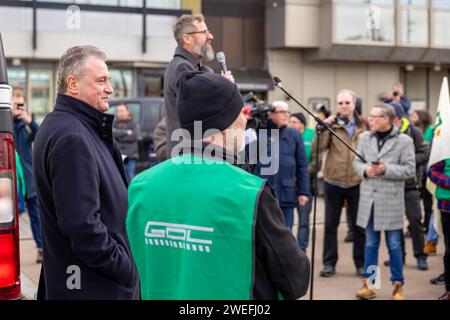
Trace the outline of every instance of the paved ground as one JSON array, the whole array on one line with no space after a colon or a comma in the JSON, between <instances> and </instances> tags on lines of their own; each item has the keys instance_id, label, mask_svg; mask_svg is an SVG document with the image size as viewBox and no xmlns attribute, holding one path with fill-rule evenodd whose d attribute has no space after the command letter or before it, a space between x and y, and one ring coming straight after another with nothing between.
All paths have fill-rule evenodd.
<instances>
[{"instance_id":1,"label":"paved ground","mask_svg":"<svg viewBox=\"0 0 450 320\"><path fill-rule=\"evenodd\" d=\"M316 255L315 260L314 299L321 300L350 300L355 299L354 295L361 285L359 278L355 274L355 270L352 259L352 243L343 243L347 228L344 213L342 217L342 221L339 231L339 259L337 267L337 274L331 278L319 278L319 272L322 267L321 259L322 253L323 227L323 200L319 199L318 206ZM405 295L407 299L416 300L422 300L435 299L443 293L444 287L429 284L429 279L442 272L443 268L442 256L444 249L441 242L438 248L438 254L428 258L429 266L429 271L421 271L416 268L416 262L412 253L411 239L406 239L407 251L406 264L404 272L406 282L405 287ZM34 299L40 272L40 265L35 263L36 251L29 224L28 216L23 214L20 220L22 293L24 299ZM377 299L390 299L392 289L389 279L390 275L388 267L381 266L382 273L381 288L377 293ZM379 261L385 261L388 256L384 239L381 243ZM308 254L311 258L311 244L308 250ZM309 299L309 294L302 299Z\"/></svg>"}]
</instances>

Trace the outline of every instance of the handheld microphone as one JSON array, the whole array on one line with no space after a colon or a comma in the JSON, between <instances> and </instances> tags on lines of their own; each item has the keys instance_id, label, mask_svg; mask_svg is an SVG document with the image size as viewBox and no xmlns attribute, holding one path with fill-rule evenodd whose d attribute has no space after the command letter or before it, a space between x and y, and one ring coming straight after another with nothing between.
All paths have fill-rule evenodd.
<instances>
[{"instance_id":1,"label":"handheld microphone","mask_svg":"<svg viewBox=\"0 0 450 320\"><path fill-rule=\"evenodd\" d=\"M216 57L217 60L220 65L223 72L226 73L228 70L226 64L225 56L224 52L217 52Z\"/></svg>"}]
</instances>

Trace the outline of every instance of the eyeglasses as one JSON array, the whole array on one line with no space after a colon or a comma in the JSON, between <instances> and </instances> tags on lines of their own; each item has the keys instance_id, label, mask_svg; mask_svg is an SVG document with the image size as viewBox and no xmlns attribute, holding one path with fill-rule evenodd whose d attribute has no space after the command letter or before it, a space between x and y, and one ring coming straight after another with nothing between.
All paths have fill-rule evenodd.
<instances>
[{"instance_id":1,"label":"eyeglasses","mask_svg":"<svg viewBox=\"0 0 450 320\"><path fill-rule=\"evenodd\" d=\"M369 115L369 118L383 118L387 116L384 115Z\"/></svg>"},{"instance_id":2,"label":"eyeglasses","mask_svg":"<svg viewBox=\"0 0 450 320\"><path fill-rule=\"evenodd\" d=\"M344 105L342 104L349 105L353 102L347 101L344 102L342 101L337 103L339 104L337 105Z\"/></svg>"},{"instance_id":3,"label":"eyeglasses","mask_svg":"<svg viewBox=\"0 0 450 320\"><path fill-rule=\"evenodd\" d=\"M207 28L206 30L200 31L187 32L186 34L190 35L195 34L203 33L203 34L207 35L211 34L209 30Z\"/></svg>"},{"instance_id":4,"label":"eyeglasses","mask_svg":"<svg viewBox=\"0 0 450 320\"><path fill-rule=\"evenodd\" d=\"M274 113L282 114L287 115L291 115L291 112L283 110L281 111L275 111Z\"/></svg>"}]
</instances>

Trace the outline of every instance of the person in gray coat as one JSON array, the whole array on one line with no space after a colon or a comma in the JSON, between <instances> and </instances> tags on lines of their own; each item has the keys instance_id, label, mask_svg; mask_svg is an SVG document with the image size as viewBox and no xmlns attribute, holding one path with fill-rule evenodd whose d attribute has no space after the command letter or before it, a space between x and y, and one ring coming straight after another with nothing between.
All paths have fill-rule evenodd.
<instances>
[{"instance_id":1,"label":"person in gray coat","mask_svg":"<svg viewBox=\"0 0 450 320\"><path fill-rule=\"evenodd\" d=\"M368 280L379 277L378 255L381 231L384 231L389 252L391 275L391 280L394 286L393 295L394 300L404 300L403 286L404 282L403 271L403 258L401 242L401 234L403 227L405 204L404 198L405 180L414 176L415 172L415 157L413 140L408 136L400 132L394 125L395 111L390 105L380 104L372 108L369 118L371 131L363 133L360 138L358 151L368 163L364 163L360 158L355 158L353 165L355 170L363 179L360 188L360 195L358 212L357 225L365 229L366 238L365 247L365 270L362 289L357 292L356 297L364 299L370 299L375 297L375 293Z\"/></svg>"}]
</instances>

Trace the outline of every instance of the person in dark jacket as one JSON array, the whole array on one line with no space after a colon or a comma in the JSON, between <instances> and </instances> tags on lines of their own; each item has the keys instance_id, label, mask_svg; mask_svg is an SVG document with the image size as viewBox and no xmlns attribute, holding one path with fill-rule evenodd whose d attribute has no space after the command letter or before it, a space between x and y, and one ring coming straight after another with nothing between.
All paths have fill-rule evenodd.
<instances>
[{"instance_id":1,"label":"person in dark jacket","mask_svg":"<svg viewBox=\"0 0 450 320\"><path fill-rule=\"evenodd\" d=\"M167 158L171 158L172 150L179 141L171 138L172 132L180 127L176 107L176 101L178 93L178 89L176 84L179 77L184 72L198 70L206 72L214 72L211 68L201 63L214 60L214 51L211 44L214 38L213 34L209 31L205 22L204 16L200 14L189 15L185 14L178 18L173 28L174 37L178 45L176 49L173 57L166 69L164 77L164 93L166 113ZM234 83L234 79L230 71L222 75Z\"/></svg>"},{"instance_id":2,"label":"person in dark jacket","mask_svg":"<svg viewBox=\"0 0 450 320\"><path fill-rule=\"evenodd\" d=\"M285 219L286 226L291 230L293 225L294 209L297 205L304 206L308 203L310 193L308 169L308 165L304 143L301 135L297 130L287 127L289 120L289 113L287 103L280 101L276 101L271 104L275 107L274 111L269 113L269 129L279 129L279 141L272 139L268 140L268 145L267 149L272 159L278 158L279 168L272 174L267 174L263 173L263 168L268 166L259 163L255 166L254 173L262 178L266 178L274 189ZM278 144L278 153L274 144Z\"/></svg>"},{"instance_id":3,"label":"person in dark jacket","mask_svg":"<svg viewBox=\"0 0 450 320\"><path fill-rule=\"evenodd\" d=\"M21 91L14 91L12 109L13 116L14 134L15 146L21 160L24 176L26 193L24 198L31 225L32 234L37 248L37 252L36 263L42 263L42 239L40 217L39 204L32 172L32 144L35 138L39 128L38 124L34 121L27 111L25 97Z\"/></svg>"},{"instance_id":4,"label":"person in dark jacket","mask_svg":"<svg viewBox=\"0 0 450 320\"><path fill-rule=\"evenodd\" d=\"M113 139L112 126L114 116L105 113L109 108L108 100L113 91L110 82L108 67L105 63L106 55L95 46L76 46L67 50L60 59L58 70L58 91L54 111L48 114L43 122L35 141L34 158L34 171L40 203L44 244L44 256L37 299L140 299L138 274L130 250L125 225L128 204L127 193L127 182L118 145Z\"/></svg>"},{"instance_id":5,"label":"person in dark jacket","mask_svg":"<svg viewBox=\"0 0 450 320\"><path fill-rule=\"evenodd\" d=\"M130 113L126 104L121 104L116 107L116 118L113 124L113 135L118 143L122 156L122 157L126 156L125 164L126 162L125 172L129 182L133 179L136 173L136 163L139 156L138 147L139 127L133 120L132 114Z\"/></svg>"},{"instance_id":6,"label":"person in dark jacket","mask_svg":"<svg viewBox=\"0 0 450 320\"><path fill-rule=\"evenodd\" d=\"M404 92L404 87L402 83L395 83L392 87L390 95L387 96L384 100L384 102L389 104L393 103L397 103L401 105L403 108L404 113L407 118L408 114L411 107L411 102L406 96Z\"/></svg>"},{"instance_id":7,"label":"person in dark jacket","mask_svg":"<svg viewBox=\"0 0 450 320\"><path fill-rule=\"evenodd\" d=\"M236 85L218 75L210 73L189 72L181 77L180 95L177 104L181 128L191 136L181 154L151 168L136 177L131 184L129 192L129 212L127 220L127 228L134 257L137 263L142 284L142 299L276 299L280 297L287 299L296 299L307 293L310 272L309 259L299 248L291 232L284 226L282 213L271 187L266 181L238 167L236 155L244 148L244 133L246 122L242 109L244 103ZM196 131L194 121L200 121L202 126L199 132L203 136L198 146L192 142L192 136Z\"/></svg>"},{"instance_id":8,"label":"person in dark jacket","mask_svg":"<svg viewBox=\"0 0 450 320\"><path fill-rule=\"evenodd\" d=\"M163 161L167 160L167 149L166 128L166 117L163 117L157 125L153 133L154 146L154 150L156 154L156 156L159 162L163 162Z\"/></svg>"},{"instance_id":9,"label":"person in dark jacket","mask_svg":"<svg viewBox=\"0 0 450 320\"><path fill-rule=\"evenodd\" d=\"M428 270L427 255L424 251L425 239L421 221L422 216L421 211L419 187L417 176L423 168L421 167L428 163L430 152L430 148L424 141L423 135L420 129L412 125L406 117L403 106L398 103L392 101L390 104L394 109L396 115L394 121L395 126L403 133L409 136L413 139L415 150L416 170L416 174L414 178L407 179L405 182L405 201L406 215L408 220L411 233L414 255L417 260L417 266L419 270ZM405 247L404 238L402 232L402 245L404 256L405 254Z\"/></svg>"}]
</instances>

